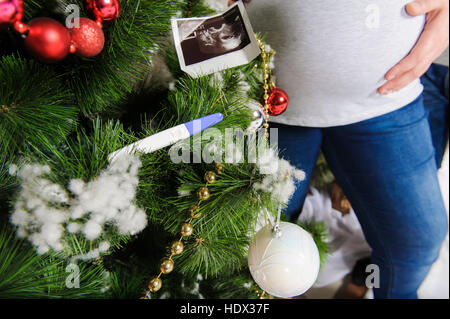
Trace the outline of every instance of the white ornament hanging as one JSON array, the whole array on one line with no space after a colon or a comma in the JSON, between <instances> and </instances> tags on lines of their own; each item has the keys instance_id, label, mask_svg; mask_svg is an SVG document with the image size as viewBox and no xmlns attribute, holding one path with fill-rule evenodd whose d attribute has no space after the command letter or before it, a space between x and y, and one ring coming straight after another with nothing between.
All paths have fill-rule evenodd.
<instances>
[{"instance_id":1,"label":"white ornament hanging","mask_svg":"<svg viewBox=\"0 0 450 319\"><path fill-rule=\"evenodd\" d=\"M249 248L248 255L249 268L252 276L261 289L276 297L287 298L301 295L311 288L317 279L320 268L320 258L318 249L311 235L301 227L295 224L284 222L276 223L275 227L268 225L261 229L255 236Z\"/></svg>"}]
</instances>

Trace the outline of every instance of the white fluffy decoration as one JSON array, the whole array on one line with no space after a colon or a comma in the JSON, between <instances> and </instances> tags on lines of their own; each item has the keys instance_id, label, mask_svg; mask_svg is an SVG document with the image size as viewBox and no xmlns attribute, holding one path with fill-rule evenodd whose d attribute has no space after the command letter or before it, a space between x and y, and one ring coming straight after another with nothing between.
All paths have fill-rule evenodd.
<instances>
[{"instance_id":1,"label":"white fluffy decoration","mask_svg":"<svg viewBox=\"0 0 450 319\"><path fill-rule=\"evenodd\" d=\"M251 86L246 80L245 74L241 71L237 72L239 81L238 83L239 91L245 95L245 97L250 90L251 88Z\"/></svg>"},{"instance_id":2,"label":"white fluffy decoration","mask_svg":"<svg viewBox=\"0 0 450 319\"><path fill-rule=\"evenodd\" d=\"M184 190L180 187L178 190L178 196L181 197L186 197L191 195L191 191L185 190Z\"/></svg>"},{"instance_id":3,"label":"white fluffy decoration","mask_svg":"<svg viewBox=\"0 0 450 319\"><path fill-rule=\"evenodd\" d=\"M318 249L311 235L299 226L295 224L282 222L280 225L281 237L274 236L270 225L263 228L257 233L249 248L248 257L248 262L250 271L255 281L263 290L276 297L287 298L300 295L307 291L313 285L317 278L320 268L320 258Z\"/></svg>"},{"instance_id":4,"label":"white fluffy decoration","mask_svg":"<svg viewBox=\"0 0 450 319\"><path fill-rule=\"evenodd\" d=\"M65 242L64 233L77 234L83 234L85 238L91 241L105 239L105 225L114 226L120 235L134 235L143 230L147 224L147 218L145 212L133 204L138 184L138 171L142 163L137 156L125 154L117 158L91 182L86 183L79 179L71 180L67 190L51 181L46 175L50 174L50 167L37 164L30 164L23 166L20 170L14 167L10 171L16 173L22 182L22 188L18 196L10 221L18 228L17 232L19 236L27 238L37 249L38 253L42 254L47 252L51 249L58 251L69 249ZM95 247L84 256L77 256L78 259L88 259L98 257L100 253L109 249L110 244L106 241L102 241L97 248Z\"/></svg>"},{"instance_id":5,"label":"white fluffy decoration","mask_svg":"<svg viewBox=\"0 0 450 319\"><path fill-rule=\"evenodd\" d=\"M222 89L225 85L224 77L223 76L223 72L216 72L212 74L210 78L210 85L214 87L216 86Z\"/></svg>"},{"instance_id":6,"label":"white fluffy decoration","mask_svg":"<svg viewBox=\"0 0 450 319\"><path fill-rule=\"evenodd\" d=\"M272 198L278 200L280 203L287 204L294 193L296 188L295 183L305 180L305 173L301 170L297 169L286 160L279 158L277 152L273 149L267 147L258 157L256 164L261 174L265 175L261 182L255 183L253 187L257 190L261 190L272 194Z\"/></svg>"}]
</instances>

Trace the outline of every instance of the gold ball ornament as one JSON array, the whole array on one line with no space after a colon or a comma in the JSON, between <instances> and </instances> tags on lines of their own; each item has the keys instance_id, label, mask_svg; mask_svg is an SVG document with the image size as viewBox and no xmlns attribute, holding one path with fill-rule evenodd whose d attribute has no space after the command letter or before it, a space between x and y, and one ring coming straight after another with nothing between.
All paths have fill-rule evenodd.
<instances>
[{"instance_id":1,"label":"gold ball ornament","mask_svg":"<svg viewBox=\"0 0 450 319\"><path fill-rule=\"evenodd\" d=\"M161 263L160 266L160 271L164 274L168 274L172 272L174 268L174 262L172 259L168 258L164 258Z\"/></svg>"},{"instance_id":2,"label":"gold ball ornament","mask_svg":"<svg viewBox=\"0 0 450 319\"><path fill-rule=\"evenodd\" d=\"M200 206L198 205L192 205L190 209L191 213L193 213L197 212L200 208Z\"/></svg>"},{"instance_id":3,"label":"gold ball ornament","mask_svg":"<svg viewBox=\"0 0 450 319\"><path fill-rule=\"evenodd\" d=\"M199 199L203 201L208 200L210 197L210 192L208 188L207 187L203 187L199 189L197 193Z\"/></svg>"},{"instance_id":4,"label":"gold ball ornament","mask_svg":"<svg viewBox=\"0 0 450 319\"><path fill-rule=\"evenodd\" d=\"M189 223L184 223L181 228L181 232L180 232L182 236L186 237L192 235L193 231L194 231L193 226Z\"/></svg>"},{"instance_id":5,"label":"gold ball ornament","mask_svg":"<svg viewBox=\"0 0 450 319\"><path fill-rule=\"evenodd\" d=\"M184 244L180 241L176 241L172 243L171 248L171 253L174 255L178 255L182 253L184 249Z\"/></svg>"},{"instance_id":6,"label":"gold ball ornament","mask_svg":"<svg viewBox=\"0 0 450 319\"><path fill-rule=\"evenodd\" d=\"M203 213L199 212L200 207L197 205L195 205L191 207L190 212L190 217L194 219L197 219L201 217Z\"/></svg>"},{"instance_id":7,"label":"gold ball ornament","mask_svg":"<svg viewBox=\"0 0 450 319\"><path fill-rule=\"evenodd\" d=\"M154 293L160 290L162 286L162 282L160 278L156 277L152 279L151 279L149 284L148 287L149 290Z\"/></svg>"},{"instance_id":8,"label":"gold ball ornament","mask_svg":"<svg viewBox=\"0 0 450 319\"><path fill-rule=\"evenodd\" d=\"M222 174L224 171L224 164L221 163L217 163L216 166L216 170L217 174Z\"/></svg>"},{"instance_id":9,"label":"gold ball ornament","mask_svg":"<svg viewBox=\"0 0 450 319\"><path fill-rule=\"evenodd\" d=\"M212 184L216 182L216 176L215 172L209 171L205 174L205 180L208 184Z\"/></svg>"}]
</instances>

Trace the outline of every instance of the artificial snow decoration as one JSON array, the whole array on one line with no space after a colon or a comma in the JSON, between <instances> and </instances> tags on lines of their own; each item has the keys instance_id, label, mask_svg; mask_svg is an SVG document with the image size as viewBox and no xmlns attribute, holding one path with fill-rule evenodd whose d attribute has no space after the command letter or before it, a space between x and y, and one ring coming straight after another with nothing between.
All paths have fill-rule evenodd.
<instances>
[{"instance_id":1,"label":"artificial snow decoration","mask_svg":"<svg viewBox=\"0 0 450 319\"><path fill-rule=\"evenodd\" d=\"M211 75L210 80L210 85L213 87L217 87L222 89L225 85L225 82L222 74L223 70L222 72L216 72Z\"/></svg>"},{"instance_id":2,"label":"artificial snow decoration","mask_svg":"<svg viewBox=\"0 0 450 319\"><path fill-rule=\"evenodd\" d=\"M18 169L17 165L13 164L12 163L9 167L8 171L10 175L15 175Z\"/></svg>"},{"instance_id":3,"label":"artificial snow decoration","mask_svg":"<svg viewBox=\"0 0 450 319\"><path fill-rule=\"evenodd\" d=\"M91 241L106 238L106 226L114 226L114 231L122 235L135 235L147 226L147 218L145 212L133 204L138 183L137 176L141 163L138 157L128 154L124 154L116 159L93 180L87 183L79 179L74 179L69 182L68 190L51 181L48 175L52 172L49 167L36 164L28 164L19 169L12 167L9 172L16 172L22 183L22 188L18 195L11 218L11 223L18 227L18 234L27 238L37 249L38 253L43 254L52 249L56 251L69 250L66 235L74 234L81 235ZM78 256L84 259L88 256L95 258L101 253L109 249L110 244L103 240L96 249L93 244L92 252L86 252L86 256Z\"/></svg>"},{"instance_id":4,"label":"artificial snow decoration","mask_svg":"<svg viewBox=\"0 0 450 319\"><path fill-rule=\"evenodd\" d=\"M81 229L81 225L76 223L69 223L69 225L67 227L67 231L70 233L74 233L74 234L80 231Z\"/></svg>"},{"instance_id":5,"label":"artificial snow decoration","mask_svg":"<svg viewBox=\"0 0 450 319\"><path fill-rule=\"evenodd\" d=\"M181 186L178 190L178 196L181 197L186 197L191 195L191 191L181 189L183 188Z\"/></svg>"},{"instance_id":6,"label":"artificial snow decoration","mask_svg":"<svg viewBox=\"0 0 450 319\"><path fill-rule=\"evenodd\" d=\"M275 69L275 54L270 55L269 68L273 70ZM266 53L267 52L271 52L272 50L272 46L271 48L270 44L265 44ZM275 81L275 78L274 79Z\"/></svg>"},{"instance_id":7,"label":"artificial snow decoration","mask_svg":"<svg viewBox=\"0 0 450 319\"><path fill-rule=\"evenodd\" d=\"M249 92L251 88L251 86L246 80L245 74L241 71L240 71L237 73L239 81L238 84L237 83L240 92L246 95Z\"/></svg>"},{"instance_id":8,"label":"artificial snow decoration","mask_svg":"<svg viewBox=\"0 0 450 319\"><path fill-rule=\"evenodd\" d=\"M254 184L254 189L263 191L272 194L272 198L283 204L287 204L294 193L296 188L295 183L305 180L305 173L302 171L297 169L286 160L279 158L276 151L271 148L267 148L259 156L256 164L261 174L265 175L262 181Z\"/></svg>"},{"instance_id":9,"label":"artificial snow decoration","mask_svg":"<svg viewBox=\"0 0 450 319\"><path fill-rule=\"evenodd\" d=\"M255 281L263 290L276 297L287 298L300 295L310 289L317 279L320 268L320 258L318 249L311 235L299 226L295 224L282 222L279 226L281 237L274 236L271 225L268 225L260 230L256 235L249 248L248 255L249 268L252 276Z\"/></svg>"}]
</instances>

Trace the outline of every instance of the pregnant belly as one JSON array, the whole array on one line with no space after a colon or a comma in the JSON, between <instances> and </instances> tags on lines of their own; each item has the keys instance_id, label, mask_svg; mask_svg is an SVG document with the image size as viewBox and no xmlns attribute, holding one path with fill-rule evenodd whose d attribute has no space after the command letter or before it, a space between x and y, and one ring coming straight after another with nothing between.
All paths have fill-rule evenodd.
<instances>
[{"instance_id":1,"label":"pregnant belly","mask_svg":"<svg viewBox=\"0 0 450 319\"><path fill-rule=\"evenodd\" d=\"M284 12L286 27L281 37L276 30L270 30L269 43L275 42L274 46L277 51L276 72L278 81L281 86L296 86L300 94L312 96L328 94L331 98L343 96L350 99L362 99L376 93L377 88L384 82L385 73L407 55L415 44L423 29L424 17L411 17L404 11L404 6L408 1L401 0L357 1L340 1L338 7L331 8L330 1L306 1L298 1L298 7L288 12Z\"/></svg>"}]
</instances>

